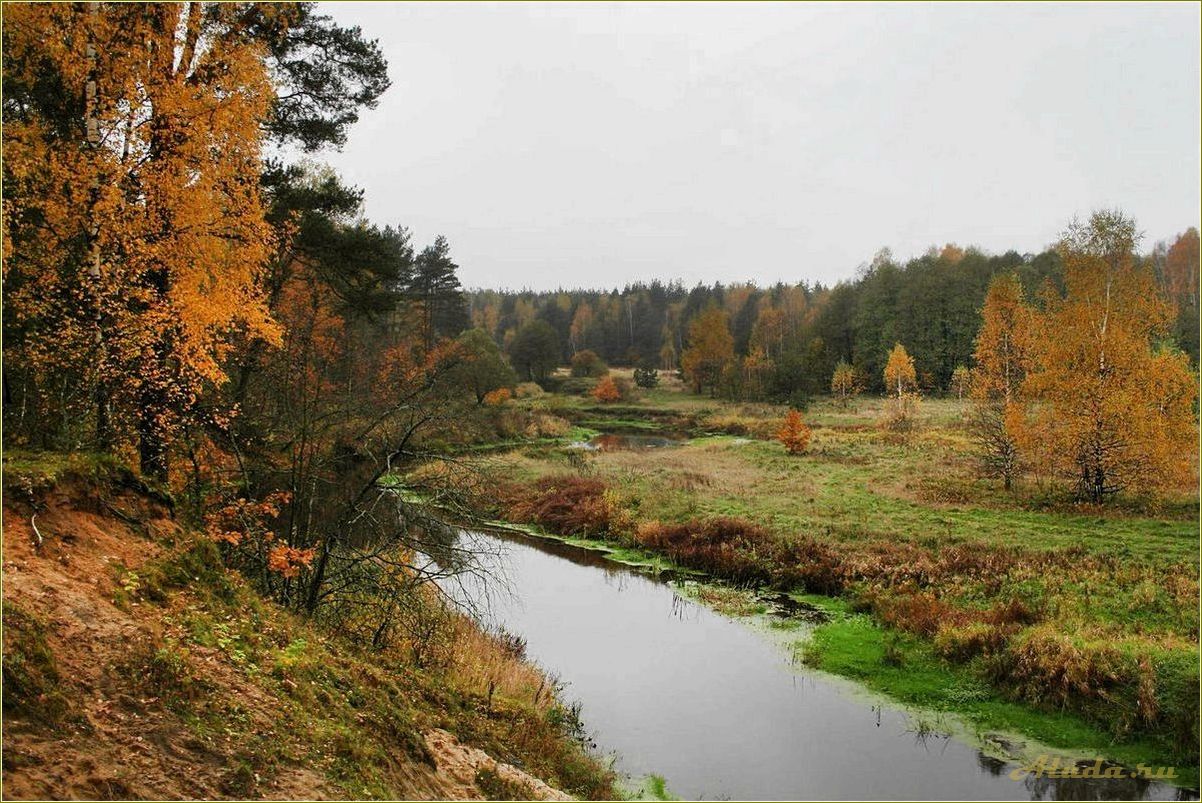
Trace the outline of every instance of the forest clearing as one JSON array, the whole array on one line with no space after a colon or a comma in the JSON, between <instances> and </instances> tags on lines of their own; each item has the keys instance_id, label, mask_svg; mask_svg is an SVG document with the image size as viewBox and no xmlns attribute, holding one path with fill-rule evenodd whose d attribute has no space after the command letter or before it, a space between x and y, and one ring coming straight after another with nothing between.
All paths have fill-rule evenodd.
<instances>
[{"instance_id":1,"label":"forest clearing","mask_svg":"<svg viewBox=\"0 0 1202 803\"><path fill-rule=\"evenodd\" d=\"M926 399L919 424L903 439L877 427L883 400L816 401L805 416L814 433L805 457L791 458L773 436L785 410L778 406L699 399L680 388L654 390L634 404L610 408L583 397L544 396L528 401L529 407L582 423L570 438L583 439L591 428L644 435L657 431L681 439L656 448L577 450L541 447L516 451L499 458L514 484L503 492L497 514L562 534L614 540L619 545L665 555L676 564L734 581L841 597L836 606L869 613L887 630L864 632L859 644L846 632L830 631L826 657L819 648L813 663L867 681L888 668L883 644L924 666L947 664L1008 691L1008 698L1086 714L1105 732L1140 732L1140 688L1177 688L1185 697L1156 701L1157 711L1192 710L1193 685L1188 679L1196 652L1197 538L1193 489L1117 507L1081 504L1048 477L1027 476L1009 493L975 477L965 401ZM1014 710L985 716L1055 738L1082 738L1077 722L1032 724ZM895 678L879 684L913 702L959 709L964 705L925 686L892 688ZM1165 722L1161 749L1188 743ZM1167 672L1157 683L1140 672ZM694 533L692 540L672 535L680 530ZM1011 666L1031 674L1008 677ZM697 542L712 531L711 544Z\"/></svg>"}]
</instances>

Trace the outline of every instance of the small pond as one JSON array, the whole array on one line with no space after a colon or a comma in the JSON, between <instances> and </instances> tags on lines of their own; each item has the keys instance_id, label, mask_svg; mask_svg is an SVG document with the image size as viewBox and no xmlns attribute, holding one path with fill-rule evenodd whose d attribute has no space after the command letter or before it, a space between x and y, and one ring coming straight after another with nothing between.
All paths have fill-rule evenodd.
<instances>
[{"instance_id":1,"label":"small pond","mask_svg":"<svg viewBox=\"0 0 1202 803\"><path fill-rule=\"evenodd\" d=\"M586 441L577 441L570 444L568 448L589 451L636 451L677 446L685 442L680 439L675 439L658 435L604 433L596 436Z\"/></svg>"}]
</instances>

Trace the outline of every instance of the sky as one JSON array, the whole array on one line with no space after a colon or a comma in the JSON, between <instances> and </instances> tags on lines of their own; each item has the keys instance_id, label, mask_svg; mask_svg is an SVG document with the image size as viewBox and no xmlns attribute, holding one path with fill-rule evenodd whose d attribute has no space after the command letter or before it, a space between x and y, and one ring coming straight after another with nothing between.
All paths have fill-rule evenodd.
<instances>
[{"instance_id":1,"label":"sky","mask_svg":"<svg viewBox=\"0 0 1202 803\"><path fill-rule=\"evenodd\" d=\"M700 282L823 282L849 278L883 246L903 260L949 241L993 252L1043 250L1073 217L1116 205L1137 219L1148 247L1199 223L1199 4L810 4L704 3L456 4L323 3L324 12L378 40L389 62L392 88L352 129L344 150L316 155L366 192L366 216L375 223L409 226L419 246L445 234L464 286L502 288L612 287L656 278Z\"/></svg>"}]
</instances>

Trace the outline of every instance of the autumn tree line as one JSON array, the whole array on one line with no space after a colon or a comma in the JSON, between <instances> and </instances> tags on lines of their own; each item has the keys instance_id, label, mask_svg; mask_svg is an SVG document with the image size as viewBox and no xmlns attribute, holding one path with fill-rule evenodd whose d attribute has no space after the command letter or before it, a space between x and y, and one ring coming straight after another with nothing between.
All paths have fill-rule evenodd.
<instances>
[{"instance_id":1,"label":"autumn tree line","mask_svg":"<svg viewBox=\"0 0 1202 803\"><path fill-rule=\"evenodd\" d=\"M413 586L457 565L443 527L388 491L389 476L429 461L427 431L450 426L477 401L466 385L464 349L453 338L469 324L448 241L417 245L403 226L378 226L362 218L362 193L306 156L344 144L349 128L390 86L380 47L358 28L341 26L308 3L17 4L4 8L3 63L4 448L113 454L174 495L179 512L203 523L231 561L287 606L340 619L338 624L381 644L413 609ZM472 480L465 470L452 481L432 470L424 493L453 507ZM443 550L438 567L414 559ZM268 152L302 154L290 161L268 158Z\"/></svg>"},{"instance_id":2,"label":"autumn tree line","mask_svg":"<svg viewBox=\"0 0 1202 803\"><path fill-rule=\"evenodd\" d=\"M1171 335L1176 312L1155 273L1134 255L1139 236L1134 222L1118 211L1103 211L1066 229L1056 250L1064 269L1061 286L1047 279L1035 297L1028 297L1017 272L998 274L988 285L970 365L959 365L952 373L950 392L971 402L967 423L983 475L1001 479L1006 491L1026 472L1064 478L1074 486L1077 497L1097 504L1124 490L1148 493L1196 485L1197 372ZM900 341L890 349L881 375L886 399L880 424L889 431L907 433L913 428L921 397L915 359ZM804 453L810 434L797 410L790 410L777 437L791 454ZM832 393L843 404L858 392L853 368L841 362L831 377Z\"/></svg>"},{"instance_id":3,"label":"autumn tree line","mask_svg":"<svg viewBox=\"0 0 1202 803\"><path fill-rule=\"evenodd\" d=\"M1081 486L1106 495L1122 485L1114 461L1138 467L1132 475L1158 481L1168 475L1151 453L1179 442L1183 375L1197 356L1197 230L1141 255L1133 231L1107 252L1104 315L1078 298L1098 269L1070 239L1045 254L991 256L950 246L901 265L883 252L853 281L834 285L686 287L655 282L611 292L462 293L448 240L415 245L405 227L365 221L362 193L313 161L268 158L267 153L317 153L343 144L349 128L390 86L379 45L302 3L14 4L3 9L4 447L116 454L164 488L222 544L230 560L286 605L341 618L380 643L406 614L410 589L430 574L467 565L421 499L466 518L479 476L440 439L474 425L493 400L522 379L543 380L572 357L591 350L604 361L683 371L697 392L792 401L813 393L885 390L884 361L899 343L912 355L917 390L944 390L957 372L984 369L982 311L996 277L1012 276L1021 293L1011 339L1024 348L1002 390L979 379L971 387L1019 467L1043 446L1078 455ZM1056 373L1054 359L1085 366L1063 331L1097 332L1105 355L1098 375ZM1135 409L1175 416L1169 429L1155 416L1115 429ZM399 496L390 483L407 471L413 484ZM1104 388L1102 395L1074 395L1079 387Z\"/></svg>"},{"instance_id":4,"label":"autumn tree line","mask_svg":"<svg viewBox=\"0 0 1202 803\"><path fill-rule=\"evenodd\" d=\"M831 391L831 379L840 363L851 367L862 390L884 392L883 368L893 344L904 343L916 364L919 387L926 393L956 392L955 372L971 364L986 291L996 275L1015 274L1028 297L1035 297L1047 281L1062 291L1066 272L1057 247L1038 254L991 255L950 245L902 263L883 250L852 279L829 287L805 282L761 287L748 283L687 288L679 282L638 284L608 291L562 290L549 292L478 290L468 294L472 322L517 357L515 366L536 380L545 365L564 364L575 354L588 349L612 365L640 365L671 371L683 369L690 358L698 361L690 375L698 389L735 398L784 402ZM1198 230L1191 228L1169 244L1160 243L1135 259L1151 273L1174 310L1168 337L1198 365ZM689 357L691 338L707 341Z\"/></svg>"}]
</instances>

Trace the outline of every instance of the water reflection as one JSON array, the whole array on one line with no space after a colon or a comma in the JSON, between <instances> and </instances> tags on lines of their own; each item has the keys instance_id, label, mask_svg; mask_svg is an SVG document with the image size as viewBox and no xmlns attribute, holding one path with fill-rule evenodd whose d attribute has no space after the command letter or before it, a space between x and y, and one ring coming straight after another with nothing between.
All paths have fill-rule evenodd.
<instances>
[{"instance_id":1,"label":"water reflection","mask_svg":"<svg viewBox=\"0 0 1202 803\"><path fill-rule=\"evenodd\" d=\"M656 435L605 433L594 437L587 441L578 441L570 444L569 448L590 451L634 451L677 446L681 444L682 440Z\"/></svg>"},{"instance_id":2,"label":"water reflection","mask_svg":"<svg viewBox=\"0 0 1202 803\"><path fill-rule=\"evenodd\" d=\"M527 654L566 682L568 698L583 703L583 718L601 749L617 752L618 768L636 778L652 772L666 777L671 792L687 798L782 799L1189 799L1195 796L1165 784L1141 779L1011 779L1013 765L988 756L942 731L914 721L899 710L857 699L846 687L805 669L763 634L682 596L664 580L606 560L603 554L556 542L472 534L505 548L501 560L514 593L491 601L485 624L501 626L526 638Z\"/></svg>"}]
</instances>

